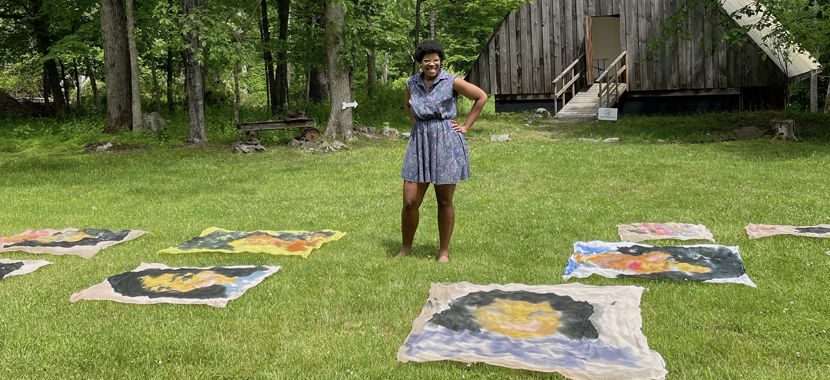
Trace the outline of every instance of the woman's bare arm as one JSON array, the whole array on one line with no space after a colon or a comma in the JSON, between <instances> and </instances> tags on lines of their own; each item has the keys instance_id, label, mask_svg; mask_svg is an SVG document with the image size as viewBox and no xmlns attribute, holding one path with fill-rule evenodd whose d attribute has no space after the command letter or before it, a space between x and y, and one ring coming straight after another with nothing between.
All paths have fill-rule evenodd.
<instances>
[{"instance_id":1,"label":"woman's bare arm","mask_svg":"<svg viewBox=\"0 0 830 380\"><path fill-rule=\"evenodd\" d=\"M416 121L414 116L412 110L410 103L411 95L408 85L405 91L405 101L404 108L412 124L413 125L414 125Z\"/></svg>"},{"instance_id":2,"label":"woman's bare arm","mask_svg":"<svg viewBox=\"0 0 830 380\"><path fill-rule=\"evenodd\" d=\"M462 133L466 133L471 128L483 109L488 97L484 91L475 85L470 83L459 77L456 77L453 84L453 90L466 97L475 101L471 111L464 124L459 126L454 120L453 123L453 129Z\"/></svg>"}]
</instances>

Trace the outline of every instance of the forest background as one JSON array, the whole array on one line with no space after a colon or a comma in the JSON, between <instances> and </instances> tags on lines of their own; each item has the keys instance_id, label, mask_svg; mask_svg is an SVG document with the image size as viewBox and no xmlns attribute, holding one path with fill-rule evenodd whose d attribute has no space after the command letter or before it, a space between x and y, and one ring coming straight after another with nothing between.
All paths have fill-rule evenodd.
<instances>
[{"instance_id":1,"label":"forest background","mask_svg":"<svg viewBox=\"0 0 830 380\"><path fill-rule=\"evenodd\" d=\"M521 0L440 1L436 0L207 0L0 0L0 89L15 98L47 103L30 114L60 119L73 118L72 132L89 134L141 129L143 114L154 110L173 122L186 120L190 127L186 136L160 136L168 142L207 145L209 132L219 138L233 135L235 122L284 118L290 109L314 118L329 136L349 137L352 125L392 126L407 129L408 120L401 107L405 79L419 69L411 60L417 42L433 37L443 43L448 54L443 69L464 75L506 13L519 7ZM796 42L826 66L830 47L830 0L764 0L750 3L747 12L762 5L781 22L775 41ZM44 123L10 123L5 128L19 137L54 135L55 131L36 127ZM790 108L801 110L809 107L809 80L792 86ZM723 0L681 0L680 10L673 21L685 16L682 10L700 3L715 7ZM733 30L726 36L732 43L747 43L746 28ZM328 107L355 100L360 104L356 110ZM666 25L665 34L683 32ZM821 78L819 85L822 90L829 84L827 78ZM229 112L233 107L237 116L232 120ZM651 44L660 49L658 39Z\"/></svg>"}]
</instances>

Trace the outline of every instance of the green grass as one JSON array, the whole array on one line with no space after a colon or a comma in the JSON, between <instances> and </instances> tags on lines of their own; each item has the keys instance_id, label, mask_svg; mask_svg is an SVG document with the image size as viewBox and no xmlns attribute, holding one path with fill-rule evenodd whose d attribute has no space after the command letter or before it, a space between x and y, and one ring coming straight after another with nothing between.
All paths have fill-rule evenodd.
<instances>
[{"instance_id":1,"label":"green grass","mask_svg":"<svg viewBox=\"0 0 830 380\"><path fill-rule=\"evenodd\" d=\"M81 146L93 133L65 141L50 134L75 121L81 131L86 121L10 120L0 124L0 174L0 235L5 236L28 229L73 227L147 230L153 233L107 249L88 261L77 257L10 253L2 257L49 260L55 263L32 274L0 280L0 378L142 379L209 378L519 379L560 379L557 375L451 362L396 364L395 356L426 301L430 282L557 284L576 240L618 240L615 224L641 221L702 223L709 227L720 244L739 246L749 275L759 286L590 277L579 282L595 285L635 285L647 288L642 300L643 329L651 347L665 358L671 379L824 379L830 376L830 307L826 290L830 285L830 240L783 236L748 241L743 227L749 223L811 225L830 222L830 150L821 117L798 115L796 131L806 142L749 141L712 144L646 144L642 139L691 141L741 126L745 117L759 125L780 114L762 113L624 119L617 123L554 124L535 121L525 128L523 115L485 115L468 137L511 132L512 142L469 141L473 178L459 185L455 199L457 218L449 265L437 265L436 204L431 190L426 197L412 257L391 260L400 247L401 161L406 146L403 140L357 141L345 152L313 156L279 146L282 136L266 142L271 152L249 156L232 155L227 144L236 136L214 125L208 132L214 145L207 149L179 149L182 121L173 121L168 141L145 138L151 149L113 154L81 154ZM68 302L70 296L112 275L133 269L143 261L178 266L242 265L280 265L284 268L223 309L181 305L132 305L101 301ZM259 254L222 254L156 255L158 250L183 242L210 226L236 230L271 229L335 229L349 233L342 240L326 244L307 259ZM622 137L620 144L579 143L575 137ZM24 123L33 126L28 138L6 134ZM137 138L127 134L113 137L121 142Z\"/></svg>"}]
</instances>

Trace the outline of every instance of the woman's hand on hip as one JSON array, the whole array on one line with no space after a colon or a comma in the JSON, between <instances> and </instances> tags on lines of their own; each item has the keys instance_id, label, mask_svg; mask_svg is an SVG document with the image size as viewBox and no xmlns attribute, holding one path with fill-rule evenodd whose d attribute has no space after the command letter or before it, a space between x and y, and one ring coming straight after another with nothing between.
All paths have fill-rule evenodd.
<instances>
[{"instance_id":1,"label":"woman's hand on hip","mask_svg":"<svg viewBox=\"0 0 830 380\"><path fill-rule=\"evenodd\" d=\"M452 129L458 132L462 133L466 133L469 129L470 128L465 125L459 125L455 120L451 120L451 125Z\"/></svg>"}]
</instances>

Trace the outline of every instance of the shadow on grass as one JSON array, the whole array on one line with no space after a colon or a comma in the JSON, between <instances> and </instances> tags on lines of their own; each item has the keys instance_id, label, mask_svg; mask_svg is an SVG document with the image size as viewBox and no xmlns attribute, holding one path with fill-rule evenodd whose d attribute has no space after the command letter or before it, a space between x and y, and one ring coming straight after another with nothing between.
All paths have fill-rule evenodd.
<instances>
[{"instance_id":1,"label":"shadow on grass","mask_svg":"<svg viewBox=\"0 0 830 380\"><path fill-rule=\"evenodd\" d=\"M421 244L415 243L412 248L412 252L405 256L407 257L436 260L439 248L438 244ZM381 244L384 248L384 252L388 258L393 259L401 251L401 243L400 239L383 239Z\"/></svg>"}]
</instances>

